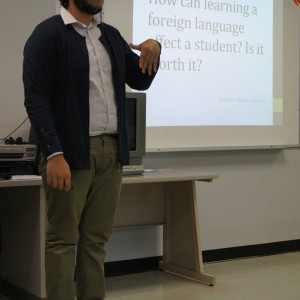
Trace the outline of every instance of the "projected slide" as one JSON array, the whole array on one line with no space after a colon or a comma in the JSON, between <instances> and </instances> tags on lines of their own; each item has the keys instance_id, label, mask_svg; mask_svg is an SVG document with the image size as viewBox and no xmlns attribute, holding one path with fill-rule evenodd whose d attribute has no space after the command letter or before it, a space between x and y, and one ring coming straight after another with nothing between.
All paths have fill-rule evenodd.
<instances>
[{"instance_id":1,"label":"projected slide","mask_svg":"<svg viewBox=\"0 0 300 300\"><path fill-rule=\"evenodd\" d=\"M160 70L152 86L147 93L147 126L219 126L246 125L269 126L274 125L273 64L273 0L239 0L235 1L185 0L134 0L133 15L133 43L137 43L150 36L162 44L162 53Z\"/></svg>"}]
</instances>

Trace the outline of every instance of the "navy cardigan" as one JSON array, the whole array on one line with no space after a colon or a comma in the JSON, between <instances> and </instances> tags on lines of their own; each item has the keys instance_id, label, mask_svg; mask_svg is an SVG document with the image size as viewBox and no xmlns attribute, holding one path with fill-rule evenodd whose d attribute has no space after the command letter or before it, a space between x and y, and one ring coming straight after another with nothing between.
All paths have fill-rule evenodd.
<instances>
[{"instance_id":1,"label":"navy cardigan","mask_svg":"<svg viewBox=\"0 0 300 300\"><path fill-rule=\"evenodd\" d=\"M71 169L89 169L89 66L89 61L85 38L75 31L72 25L65 25L60 15L56 15L46 20L37 26L28 40L24 48L23 77L25 96L25 105L30 121L35 132L40 149L46 157L56 152L62 151ZM100 24L101 34L100 40L108 52L111 60L113 83L115 91L118 119L119 161L121 165L129 164L129 151L127 135L125 96L125 83L135 90L146 90L150 85L155 75L142 74L139 64L139 57L133 52L117 30L113 27L106 24Z\"/></svg>"}]
</instances>

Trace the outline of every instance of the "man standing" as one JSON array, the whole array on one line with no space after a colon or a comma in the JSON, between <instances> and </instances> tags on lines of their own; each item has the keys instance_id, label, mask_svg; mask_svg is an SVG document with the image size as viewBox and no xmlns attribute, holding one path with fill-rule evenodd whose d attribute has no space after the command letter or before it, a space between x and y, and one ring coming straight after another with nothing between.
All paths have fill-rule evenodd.
<instances>
[{"instance_id":1,"label":"man standing","mask_svg":"<svg viewBox=\"0 0 300 300\"><path fill-rule=\"evenodd\" d=\"M49 300L74 300L74 267L76 263L77 300L105 299L104 272L105 245L111 234L122 178L122 165L129 163L129 156L125 109L125 83L137 90L144 90L149 87L157 71L160 53L160 45L152 39L147 40L139 45L130 45L134 49L140 51L140 57L133 52L117 30L99 20L97 14L101 12L104 0L60 0L62 6L60 14L46 20L37 26L24 47L23 77L25 93L25 106L38 141L40 151L38 168L43 180L47 204L48 226L46 236L45 263L47 296Z\"/></svg>"}]
</instances>

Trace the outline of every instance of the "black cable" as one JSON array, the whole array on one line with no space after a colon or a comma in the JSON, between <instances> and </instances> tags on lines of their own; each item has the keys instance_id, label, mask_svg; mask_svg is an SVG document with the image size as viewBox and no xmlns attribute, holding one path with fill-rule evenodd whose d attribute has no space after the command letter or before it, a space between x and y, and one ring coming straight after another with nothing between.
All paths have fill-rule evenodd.
<instances>
[{"instance_id":1,"label":"black cable","mask_svg":"<svg viewBox=\"0 0 300 300\"><path fill-rule=\"evenodd\" d=\"M28 117L26 117L24 121L16 128L9 134L5 137L1 139L0 140L1 140L1 144L3 144L4 141L10 136L14 133L27 121Z\"/></svg>"}]
</instances>

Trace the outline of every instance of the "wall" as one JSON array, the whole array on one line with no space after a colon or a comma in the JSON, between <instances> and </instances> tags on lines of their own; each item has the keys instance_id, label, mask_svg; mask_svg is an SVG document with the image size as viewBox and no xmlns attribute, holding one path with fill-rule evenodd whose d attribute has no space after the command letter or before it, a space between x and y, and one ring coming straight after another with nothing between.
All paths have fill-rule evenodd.
<instances>
[{"instance_id":1,"label":"wall","mask_svg":"<svg viewBox=\"0 0 300 300\"><path fill-rule=\"evenodd\" d=\"M189 167L220 174L220 178L212 183L198 183L197 187L203 250L291 240L300 238L300 203L299 199L300 191L300 150L295 148L280 150L256 150L166 153L148 153L144 163L147 168L184 168ZM26 115L23 105L23 93L21 77L22 51L26 39L36 24L55 12L55 0L33 0L19 1L1 0L0 21L0 32L5 41L1 43L0 52L0 91L1 99L0 122L0 138L8 134L24 120ZM161 227L149 227L115 232L108 246L108 252L107 261L128 259L161 255L162 250ZM21 130L26 134L26 130L22 126Z\"/></svg>"},{"instance_id":2,"label":"wall","mask_svg":"<svg viewBox=\"0 0 300 300\"><path fill-rule=\"evenodd\" d=\"M1 0L0 19L0 34L1 38L0 57L0 95L1 99L0 120L0 140L8 135L22 123L27 117L25 109L23 104L24 100L24 96L22 80L22 70L23 52L24 44L36 25L45 19L54 14L55 10L55 0L31 0L21 1ZM12 135L15 138L20 136L27 140L29 123L27 120L24 125Z\"/></svg>"}]
</instances>

